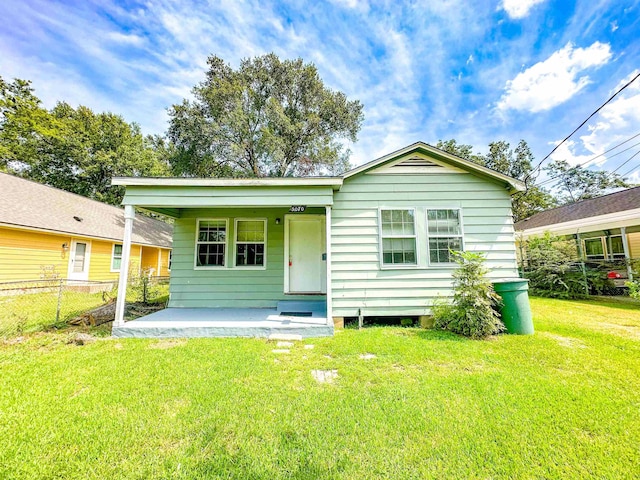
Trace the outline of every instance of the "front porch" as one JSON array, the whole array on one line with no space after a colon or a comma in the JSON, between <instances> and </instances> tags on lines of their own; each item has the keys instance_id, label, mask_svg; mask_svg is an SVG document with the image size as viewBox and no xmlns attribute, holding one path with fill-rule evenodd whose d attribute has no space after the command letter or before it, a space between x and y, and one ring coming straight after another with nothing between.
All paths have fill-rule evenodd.
<instances>
[{"instance_id":1,"label":"front porch","mask_svg":"<svg viewBox=\"0 0 640 480\"><path fill-rule=\"evenodd\" d=\"M281 301L276 308L168 308L122 324L113 326L112 333L113 337L149 338L235 337L255 337L268 338L273 335L293 335L305 338L332 336L334 331L333 322L328 320L325 301L302 302L298 301Z\"/></svg>"}]
</instances>

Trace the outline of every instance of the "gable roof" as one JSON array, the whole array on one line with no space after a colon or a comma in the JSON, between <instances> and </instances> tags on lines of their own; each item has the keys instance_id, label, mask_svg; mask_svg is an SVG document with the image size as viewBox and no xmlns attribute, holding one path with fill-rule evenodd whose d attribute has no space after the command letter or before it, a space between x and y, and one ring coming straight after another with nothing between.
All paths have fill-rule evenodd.
<instances>
[{"instance_id":1,"label":"gable roof","mask_svg":"<svg viewBox=\"0 0 640 480\"><path fill-rule=\"evenodd\" d=\"M516 231L521 231L573 221L604 215L638 209L640 208L640 187L632 188L563 206L537 213L527 219L520 221L515 224Z\"/></svg>"},{"instance_id":2,"label":"gable roof","mask_svg":"<svg viewBox=\"0 0 640 480\"><path fill-rule=\"evenodd\" d=\"M4 173L0 173L0 224L22 227L94 238L122 241L124 232L124 216L123 209L100 202L69 192ZM171 248L172 225L139 214L134 221L132 242L138 244Z\"/></svg>"},{"instance_id":3,"label":"gable roof","mask_svg":"<svg viewBox=\"0 0 640 480\"><path fill-rule=\"evenodd\" d=\"M496 180L507 185L512 193L518 191L524 191L525 187L524 183L519 180L503 174L495 170L491 169L449 153L437 148L423 142L417 142L408 146L372 161L346 172L343 176L344 179L367 171L405 155L413 153L423 153L458 168Z\"/></svg>"}]
</instances>

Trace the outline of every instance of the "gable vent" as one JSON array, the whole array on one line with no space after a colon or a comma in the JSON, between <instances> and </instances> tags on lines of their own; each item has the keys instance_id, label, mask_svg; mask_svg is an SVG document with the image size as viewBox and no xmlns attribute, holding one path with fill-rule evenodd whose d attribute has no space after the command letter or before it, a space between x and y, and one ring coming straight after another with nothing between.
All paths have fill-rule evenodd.
<instances>
[{"instance_id":1,"label":"gable vent","mask_svg":"<svg viewBox=\"0 0 640 480\"><path fill-rule=\"evenodd\" d=\"M442 166L424 158L414 157L400 162L392 167L390 168L399 168L397 167L404 168L408 167L435 168L443 168Z\"/></svg>"}]
</instances>

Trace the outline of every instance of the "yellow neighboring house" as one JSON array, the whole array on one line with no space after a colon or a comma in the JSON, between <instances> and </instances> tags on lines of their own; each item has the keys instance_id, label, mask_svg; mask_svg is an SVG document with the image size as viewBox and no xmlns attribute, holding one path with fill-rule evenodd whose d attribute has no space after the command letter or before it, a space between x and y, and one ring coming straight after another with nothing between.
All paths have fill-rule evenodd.
<instances>
[{"instance_id":1,"label":"yellow neighboring house","mask_svg":"<svg viewBox=\"0 0 640 480\"><path fill-rule=\"evenodd\" d=\"M81 281L117 281L120 269L124 228L124 217L122 209L55 188L0 172L0 283L57 278ZM131 273L143 273L154 276L168 276L170 267L172 236L172 225L144 216L137 216L134 222L131 255Z\"/></svg>"}]
</instances>

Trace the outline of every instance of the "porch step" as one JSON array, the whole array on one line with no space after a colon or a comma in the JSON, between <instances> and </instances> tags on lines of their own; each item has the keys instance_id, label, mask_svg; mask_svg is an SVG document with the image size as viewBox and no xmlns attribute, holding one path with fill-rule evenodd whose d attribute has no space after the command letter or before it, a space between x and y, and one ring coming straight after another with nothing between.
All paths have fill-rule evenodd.
<instances>
[{"instance_id":1,"label":"porch step","mask_svg":"<svg viewBox=\"0 0 640 480\"><path fill-rule=\"evenodd\" d=\"M276 327L234 326L182 326L178 325L168 326L162 326L136 325L132 322L128 322L123 326L114 326L112 330L112 336L119 338L187 338L220 337L254 337L271 339L278 338L293 338L300 339L333 336L334 332L333 326L321 325L298 327Z\"/></svg>"},{"instance_id":2,"label":"porch step","mask_svg":"<svg viewBox=\"0 0 640 480\"><path fill-rule=\"evenodd\" d=\"M278 301L277 307L277 311L279 315L283 314L293 316L299 316L326 317L326 301L308 301L288 300Z\"/></svg>"}]
</instances>

